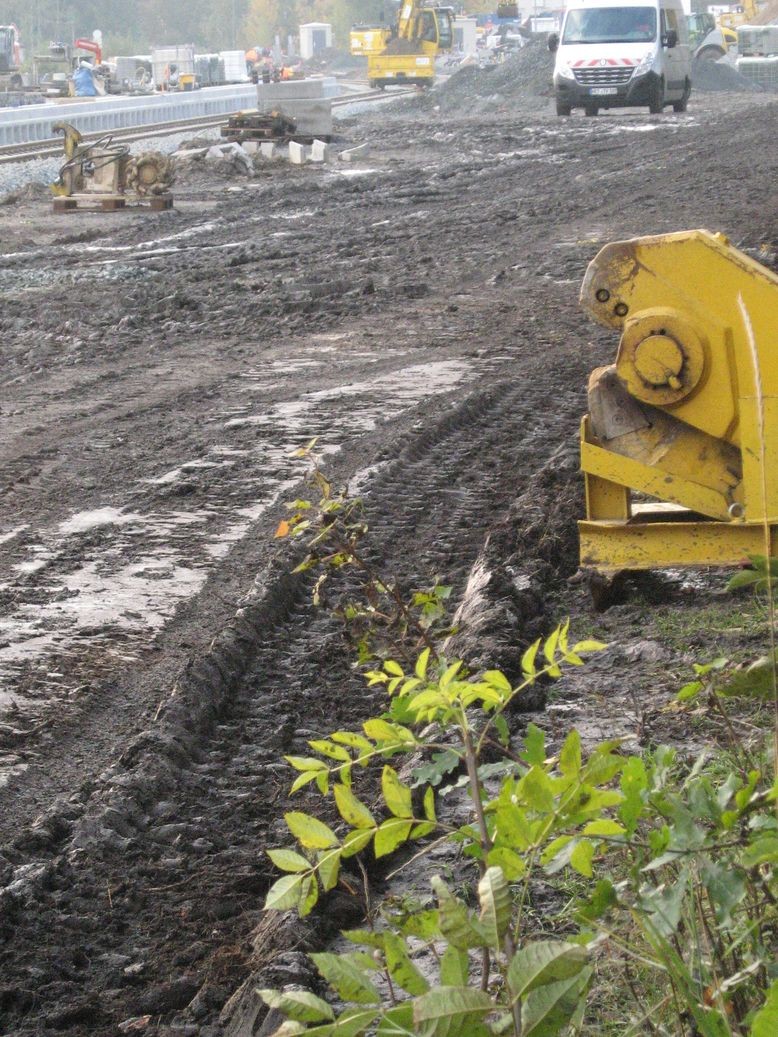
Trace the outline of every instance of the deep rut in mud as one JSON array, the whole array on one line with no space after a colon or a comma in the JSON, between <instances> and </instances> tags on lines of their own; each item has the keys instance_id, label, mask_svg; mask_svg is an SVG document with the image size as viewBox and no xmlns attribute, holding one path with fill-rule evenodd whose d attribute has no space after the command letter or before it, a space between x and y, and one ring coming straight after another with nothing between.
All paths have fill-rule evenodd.
<instances>
[{"instance_id":1,"label":"deep rut in mud","mask_svg":"<svg viewBox=\"0 0 778 1037\"><path fill-rule=\"evenodd\" d=\"M354 667L340 627L325 610L313 609L303 588L265 588L260 645L244 680L237 678L241 665L217 647L211 664L232 671L233 694L227 689L212 717L201 708L162 727L158 745L131 746L85 818L77 818L79 803L61 804L13 847L17 864L38 859L44 851L66 851L50 866L32 866L30 891L6 892L3 1000L20 1033L34 1032L40 1021L56 1030L78 1024L107 1035L121 1019L181 1009L195 997L212 1012L224 1002L249 965L245 951L271 874L258 849L280 840L288 780L281 754L303 751L306 739L334 726L353 725L375 705ZM438 421L385 446L385 456L364 485L371 552L405 584L445 573L459 594L488 529L516 497L529 459L535 464L573 421L572 401L554 415L552 434L531 429L530 405L520 385L503 384L473 396ZM45 946L34 994L23 979L30 967L25 948ZM543 378L541 358L528 359L527 374ZM79 865L84 851L94 858L87 870ZM27 897L35 897L35 912L24 911ZM25 1015L37 1020L29 1030Z\"/></svg>"}]
</instances>

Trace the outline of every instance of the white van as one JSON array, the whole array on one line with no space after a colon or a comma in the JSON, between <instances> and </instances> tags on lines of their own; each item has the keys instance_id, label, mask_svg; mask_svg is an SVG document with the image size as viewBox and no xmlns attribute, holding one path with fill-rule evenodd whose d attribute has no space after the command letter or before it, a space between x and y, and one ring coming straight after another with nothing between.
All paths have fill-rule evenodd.
<instances>
[{"instance_id":1,"label":"white van","mask_svg":"<svg viewBox=\"0 0 778 1037\"><path fill-rule=\"evenodd\" d=\"M556 54L553 80L557 115L569 116L573 108L583 108L587 115L596 115L601 108L647 106L651 113L658 114L670 103L676 112L685 112L691 89L691 56L686 21L681 0L569 0L560 34L550 34L548 41L549 49Z\"/></svg>"}]
</instances>

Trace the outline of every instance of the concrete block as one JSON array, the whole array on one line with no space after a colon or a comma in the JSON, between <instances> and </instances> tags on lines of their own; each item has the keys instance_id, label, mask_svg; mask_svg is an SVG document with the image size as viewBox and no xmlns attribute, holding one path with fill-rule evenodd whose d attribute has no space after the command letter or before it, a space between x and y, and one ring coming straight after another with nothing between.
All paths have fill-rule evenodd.
<instances>
[{"instance_id":1,"label":"concrete block","mask_svg":"<svg viewBox=\"0 0 778 1037\"><path fill-rule=\"evenodd\" d=\"M205 160L209 162L219 162L225 157L221 147L217 146L212 146L206 151Z\"/></svg>"},{"instance_id":2,"label":"concrete block","mask_svg":"<svg viewBox=\"0 0 778 1037\"><path fill-rule=\"evenodd\" d=\"M330 161L330 147L326 142L316 139L312 142L310 158L311 162L325 163Z\"/></svg>"},{"instance_id":3,"label":"concrete block","mask_svg":"<svg viewBox=\"0 0 778 1037\"><path fill-rule=\"evenodd\" d=\"M367 142L356 147L340 152L339 159L345 162L352 162L366 159L370 153L370 146Z\"/></svg>"},{"instance_id":4,"label":"concrete block","mask_svg":"<svg viewBox=\"0 0 778 1037\"><path fill-rule=\"evenodd\" d=\"M259 152L262 158L266 160L273 160L276 156L276 145L272 142L261 142L259 146Z\"/></svg>"},{"instance_id":5,"label":"concrete block","mask_svg":"<svg viewBox=\"0 0 778 1037\"><path fill-rule=\"evenodd\" d=\"M305 146L293 141L289 141L289 159L292 164L304 164L306 151Z\"/></svg>"},{"instance_id":6,"label":"concrete block","mask_svg":"<svg viewBox=\"0 0 778 1037\"><path fill-rule=\"evenodd\" d=\"M259 151L260 141L248 140L241 143L244 151L244 152L250 156L256 155Z\"/></svg>"},{"instance_id":7,"label":"concrete block","mask_svg":"<svg viewBox=\"0 0 778 1037\"><path fill-rule=\"evenodd\" d=\"M274 83L261 83L257 85L257 96L260 108L264 101L272 101L279 107L279 102L290 99L298 100L328 98L339 96L340 92L339 86L335 77L323 77L318 79L290 80Z\"/></svg>"},{"instance_id":8,"label":"concrete block","mask_svg":"<svg viewBox=\"0 0 778 1037\"><path fill-rule=\"evenodd\" d=\"M231 161L237 166L241 167L250 173L253 172L253 165L251 159L240 143L236 142L230 142L221 146L222 156Z\"/></svg>"}]
</instances>

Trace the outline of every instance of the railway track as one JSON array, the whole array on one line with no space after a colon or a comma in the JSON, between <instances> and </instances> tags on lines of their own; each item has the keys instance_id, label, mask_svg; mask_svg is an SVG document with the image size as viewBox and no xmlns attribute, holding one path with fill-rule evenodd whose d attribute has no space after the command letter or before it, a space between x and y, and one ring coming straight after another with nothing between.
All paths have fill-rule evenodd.
<instances>
[{"instance_id":1,"label":"railway track","mask_svg":"<svg viewBox=\"0 0 778 1037\"><path fill-rule=\"evenodd\" d=\"M222 126L227 122L229 115L206 118L202 117L151 124L126 128L118 128L82 135L85 141L95 140L110 134L115 141L130 142L154 137L169 136L180 132L204 130ZM62 137L53 137L41 141L29 142L0 146L0 164L61 156L63 152ZM333 108L394 97L413 92L413 88L403 88L388 95L379 90L368 90L332 99Z\"/></svg>"}]
</instances>

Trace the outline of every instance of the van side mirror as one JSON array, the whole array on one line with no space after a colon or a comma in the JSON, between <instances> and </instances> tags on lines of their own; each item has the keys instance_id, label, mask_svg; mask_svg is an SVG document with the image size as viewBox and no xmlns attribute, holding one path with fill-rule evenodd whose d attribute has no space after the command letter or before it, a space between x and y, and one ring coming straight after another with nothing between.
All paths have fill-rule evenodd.
<instances>
[{"instance_id":1,"label":"van side mirror","mask_svg":"<svg viewBox=\"0 0 778 1037\"><path fill-rule=\"evenodd\" d=\"M673 29L668 29L662 36L661 42L663 47L671 49L677 46L678 42L678 36L677 31Z\"/></svg>"},{"instance_id":2,"label":"van side mirror","mask_svg":"<svg viewBox=\"0 0 778 1037\"><path fill-rule=\"evenodd\" d=\"M551 53L555 53L558 49L559 43L559 37L557 33L549 33L547 40L547 45L548 49Z\"/></svg>"}]
</instances>

